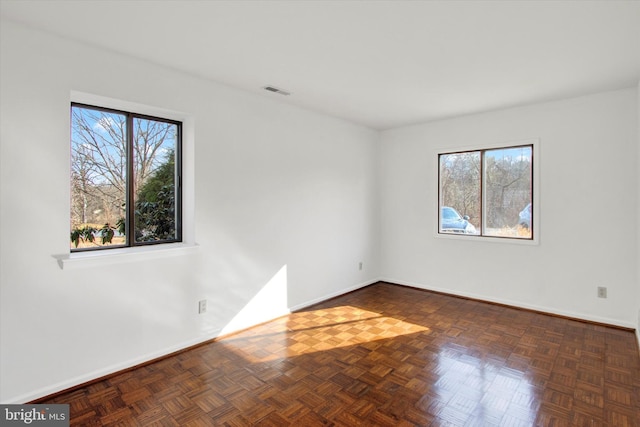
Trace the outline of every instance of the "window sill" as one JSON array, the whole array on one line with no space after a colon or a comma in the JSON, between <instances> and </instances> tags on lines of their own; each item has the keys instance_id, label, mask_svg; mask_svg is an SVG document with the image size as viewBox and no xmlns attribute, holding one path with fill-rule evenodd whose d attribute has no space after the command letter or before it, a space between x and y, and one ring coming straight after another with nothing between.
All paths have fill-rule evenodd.
<instances>
[{"instance_id":1,"label":"window sill","mask_svg":"<svg viewBox=\"0 0 640 427\"><path fill-rule=\"evenodd\" d=\"M93 268L107 265L142 261L184 255L195 252L199 247L196 243L179 243L165 244L143 247L114 249L106 250L83 252L79 252L52 256L57 260L59 267L63 270L67 270L83 268Z\"/></svg>"},{"instance_id":2,"label":"window sill","mask_svg":"<svg viewBox=\"0 0 640 427\"><path fill-rule=\"evenodd\" d=\"M483 236L466 234L444 233L435 232L435 238L456 240L477 241L505 244L526 245L539 245L539 240L536 236L532 239L511 238L499 237Z\"/></svg>"}]
</instances>

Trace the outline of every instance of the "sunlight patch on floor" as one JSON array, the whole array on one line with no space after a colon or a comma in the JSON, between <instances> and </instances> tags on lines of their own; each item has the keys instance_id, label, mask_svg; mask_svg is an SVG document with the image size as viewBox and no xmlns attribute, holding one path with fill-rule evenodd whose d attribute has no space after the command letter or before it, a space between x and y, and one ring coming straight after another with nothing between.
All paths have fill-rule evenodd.
<instances>
[{"instance_id":1,"label":"sunlight patch on floor","mask_svg":"<svg viewBox=\"0 0 640 427\"><path fill-rule=\"evenodd\" d=\"M341 306L332 308L313 310L294 313L271 322L267 325L256 327L224 340L225 345L230 347L251 362L264 362L345 347L422 332L429 331L427 327L359 308L350 306Z\"/></svg>"}]
</instances>

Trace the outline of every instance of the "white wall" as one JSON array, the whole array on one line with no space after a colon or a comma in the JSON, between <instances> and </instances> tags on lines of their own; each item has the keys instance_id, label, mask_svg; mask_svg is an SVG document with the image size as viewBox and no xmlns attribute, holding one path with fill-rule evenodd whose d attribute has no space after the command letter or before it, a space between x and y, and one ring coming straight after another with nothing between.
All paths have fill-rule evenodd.
<instances>
[{"instance_id":1,"label":"white wall","mask_svg":"<svg viewBox=\"0 0 640 427\"><path fill-rule=\"evenodd\" d=\"M638 156L636 88L464 117L386 131L381 134L381 165L382 277L389 281L546 311L634 328L638 322L638 248L636 243L638 234ZM531 138L539 139L540 150L535 155L540 169L539 208L540 245L528 245L435 237L437 218L437 149L453 149L513 142ZM608 287L608 299L597 299L596 286Z\"/></svg>"},{"instance_id":2,"label":"white wall","mask_svg":"<svg viewBox=\"0 0 640 427\"><path fill-rule=\"evenodd\" d=\"M372 282L379 276L376 162L379 135L371 130L140 61L54 37L2 21L0 73L1 113L1 220L0 323L1 341L0 402L24 402L212 337L216 334L263 321L289 308L300 307ZM191 185L196 205L191 214L198 249L159 259L154 257L62 270L52 256L69 252L69 102L73 90L174 111L187 118L193 135ZM208 313L197 315L197 300L208 299Z\"/></svg>"}]
</instances>

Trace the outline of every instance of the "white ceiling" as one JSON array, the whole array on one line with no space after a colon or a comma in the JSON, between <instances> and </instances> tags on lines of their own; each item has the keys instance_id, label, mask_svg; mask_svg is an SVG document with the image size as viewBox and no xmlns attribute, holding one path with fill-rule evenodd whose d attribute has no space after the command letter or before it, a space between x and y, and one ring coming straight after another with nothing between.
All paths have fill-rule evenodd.
<instances>
[{"instance_id":1,"label":"white ceiling","mask_svg":"<svg viewBox=\"0 0 640 427\"><path fill-rule=\"evenodd\" d=\"M105 1L34 1L0 0L2 17L177 69L286 102L379 129L637 85L640 78L640 1L247 1ZM286 97L260 89L269 84L293 93Z\"/></svg>"}]
</instances>

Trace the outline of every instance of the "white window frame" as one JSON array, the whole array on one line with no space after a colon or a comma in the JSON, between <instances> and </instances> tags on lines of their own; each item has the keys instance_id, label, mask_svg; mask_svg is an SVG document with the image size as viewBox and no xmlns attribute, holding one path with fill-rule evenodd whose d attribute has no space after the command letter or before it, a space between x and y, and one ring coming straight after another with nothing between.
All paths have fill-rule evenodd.
<instances>
[{"instance_id":1,"label":"white window frame","mask_svg":"<svg viewBox=\"0 0 640 427\"><path fill-rule=\"evenodd\" d=\"M435 185L434 191L436 201L434 210L435 218L434 237L440 239L463 240L467 241L486 242L505 244L528 245L540 245L541 223L539 189L541 153L540 142L539 138L531 138L530 139L502 142L481 144L469 146L456 146L440 147L436 149L432 157L435 163L434 171L435 175L434 179ZM498 149L526 145L531 145L533 148L533 178L532 183L533 187L532 196L532 225L533 235L531 239L509 238L494 236L469 235L454 233L440 233L440 201L439 197L440 173L439 155L444 154L448 154L458 152L466 152ZM484 217L485 213L483 210L480 214Z\"/></svg>"},{"instance_id":2,"label":"white window frame","mask_svg":"<svg viewBox=\"0 0 640 427\"><path fill-rule=\"evenodd\" d=\"M188 113L122 100L76 91L71 91L68 105L75 103L94 105L117 110L130 111L146 115L160 117L182 122L182 242L166 243L155 245L120 248L99 251L71 252L53 256L57 261L61 269L94 268L109 265L155 259L186 254L195 250L198 246L195 241L195 183L194 179L195 159L194 153L195 141L194 117ZM71 160L69 156L69 165Z\"/></svg>"}]
</instances>

